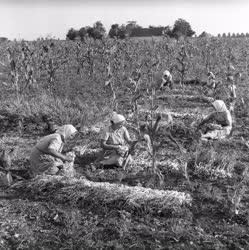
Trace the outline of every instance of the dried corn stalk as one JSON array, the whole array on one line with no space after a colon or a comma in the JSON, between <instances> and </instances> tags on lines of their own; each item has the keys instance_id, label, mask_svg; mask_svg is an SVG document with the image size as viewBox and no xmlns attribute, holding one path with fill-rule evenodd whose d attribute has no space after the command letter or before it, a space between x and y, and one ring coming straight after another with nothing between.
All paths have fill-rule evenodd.
<instances>
[{"instance_id":1,"label":"dried corn stalk","mask_svg":"<svg viewBox=\"0 0 249 250\"><path fill-rule=\"evenodd\" d=\"M50 199L56 202L62 203L67 201L67 204L76 205L78 206L80 199L83 203L92 204L117 204L121 204L127 208L132 209L145 206L154 211L159 211L171 209L172 210L178 209L182 206L191 205L192 201L190 194L182 192L167 190L158 190L135 186L135 187L118 184L113 184L105 182L94 182L81 178L82 179L72 178L67 178L60 176L46 176L39 176L30 182L24 182L13 187L17 192L21 192L21 195L27 194L29 197L33 195L36 199L40 195L46 199Z\"/></svg>"}]
</instances>

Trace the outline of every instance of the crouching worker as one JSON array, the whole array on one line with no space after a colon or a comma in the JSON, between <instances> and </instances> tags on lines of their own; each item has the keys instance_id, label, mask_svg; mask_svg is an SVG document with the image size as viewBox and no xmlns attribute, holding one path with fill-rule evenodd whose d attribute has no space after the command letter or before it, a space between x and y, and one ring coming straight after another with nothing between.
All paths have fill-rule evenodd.
<instances>
[{"instance_id":1,"label":"crouching worker","mask_svg":"<svg viewBox=\"0 0 249 250\"><path fill-rule=\"evenodd\" d=\"M212 103L212 104L215 110L215 111L210 114L202 120L202 121L198 126L198 128L201 128L205 123L206 127L206 130L204 134L203 133L201 137L203 140L208 139L223 139L228 136L231 132L232 128L232 119L230 111L227 108L225 104L222 100L217 100Z\"/></svg>"},{"instance_id":2,"label":"crouching worker","mask_svg":"<svg viewBox=\"0 0 249 250\"><path fill-rule=\"evenodd\" d=\"M111 119L111 125L104 129L101 138L101 146L104 151L104 160L100 161L100 165L107 166L113 166L122 167L126 158L129 148L128 143L132 143L128 130L126 129L124 125L125 121L125 117L122 115L115 113L114 113ZM130 163L126 162L125 165L129 164Z\"/></svg>"},{"instance_id":3,"label":"crouching worker","mask_svg":"<svg viewBox=\"0 0 249 250\"><path fill-rule=\"evenodd\" d=\"M70 162L74 160L72 158L62 154L61 152L66 141L74 138L77 132L76 128L72 125L65 125L58 128L55 133L46 136L41 139L32 150L30 159L31 169L33 176L44 173L45 174L53 175L57 174L59 170L63 168L64 162Z\"/></svg>"},{"instance_id":4,"label":"crouching worker","mask_svg":"<svg viewBox=\"0 0 249 250\"><path fill-rule=\"evenodd\" d=\"M168 86L171 90L173 87L173 78L171 74L168 70L166 70L163 72L162 79L162 80L160 88L161 90L165 87Z\"/></svg>"}]
</instances>

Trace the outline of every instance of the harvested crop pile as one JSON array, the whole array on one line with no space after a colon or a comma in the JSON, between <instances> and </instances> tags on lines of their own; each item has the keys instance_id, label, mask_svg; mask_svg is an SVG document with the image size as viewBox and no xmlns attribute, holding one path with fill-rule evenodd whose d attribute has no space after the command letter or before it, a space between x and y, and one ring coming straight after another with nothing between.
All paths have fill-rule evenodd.
<instances>
[{"instance_id":1,"label":"harvested crop pile","mask_svg":"<svg viewBox=\"0 0 249 250\"><path fill-rule=\"evenodd\" d=\"M103 207L114 207L117 209L124 209L130 211L135 211L140 210L155 213L162 213L178 211L187 205L191 205L192 200L190 195L182 192L157 190L140 187L131 187L119 184L112 184L105 182L100 183L87 180L82 178L80 179L73 178L69 179L61 176L38 176L38 177L28 182L20 182L13 186L11 190L14 194L33 200L39 200L52 201L53 203L64 204L80 208L99 209L103 209Z\"/></svg>"},{"instance_id":2,"label":"harvested crop pile","mask_svg":"<svg viewBox=\"0 0 249 250\"><path fill-rule=\"evenodd\" d=\"M216 149L212 148L200 148L189 160L187 165L188 167L189 173L194 174L196 178L197 176L206 180L208 179L213 180L218 179L235 178L236 172L234 168L237 164L237 159L238 155L232 150L223 152ZM239 171L239 175L243 174L244 169ZM244 165L240 165L241 168Z\"/></svg>"},{"instance_id":3,"label":"harvested crop pile","mask_svg":"<svg viewBox=\"0 0 249 250\"><path fill-rule=\"evenodd\" d=\"M182 94L176 94L174 95L168 95L160 96L159 99L166 100L170 98L173 98L177 100L178 99L183 99L183 97L186 102L193 102L208 103L212 101L212 98L204 96L198 95L184 95L184 98Z\"/></svg>"}]
</instances>

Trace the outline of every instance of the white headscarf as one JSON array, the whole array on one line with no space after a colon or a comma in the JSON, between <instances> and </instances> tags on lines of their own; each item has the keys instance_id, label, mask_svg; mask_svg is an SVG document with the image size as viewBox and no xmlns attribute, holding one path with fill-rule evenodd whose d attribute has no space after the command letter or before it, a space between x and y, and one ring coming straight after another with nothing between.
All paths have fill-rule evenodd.
<instances>
[{"instance_id":1,"label":"white headscarf","mask_svg":"<svg viewBox=\"0 0 249 250\"><path fill-rule=\"evenodd\" d=\"M77 130L73 125L69 124L65 125L64 125L60 127L56 130L56 133L60 134L65 140L67 139L73 134L77 132Z\"/></svg>"},{"instance_id":2,"label":"white headscarf","mask_svg":"<svg viewBox=\"0 0 249 250\"><path fill-rule=\"evenodd\" d=\"M225 101L219 100L217 100L212 103L212 104L214 107L216 111L216 112L220 113L218 112L225 112L227 115L227 117L230 122L231 123L232 123L232 119L230 111L228 110L224 102Z\"/></svg>"},{"instance_id":3,"label":"white headscarf","mask_svg":"<svg viewBox=\"0 0 249 250\"><path fill-rule=\"evenodd\" d=\"M224 102L225 101L219 100L217 100L212 103L212 104L217 112L227 112L228 110Z\"/></svg>"},{"instance_id":4,"label":"white headscarf","mask_svg":"<svg viewBox=\"0 0 249 250\"><path fill-rule=\"evenodd\" d=\"M209 73L207 74L209 79L215 79L215 74L214 76L213 72L209 71L211 72L207 72Z\"/></svg>"},{"instance_id":5,"label":"white headscarf","mask_svg":"<svg viewBox=\"0 0 249 250\"><path fill-rule=\"evenodd\" d=\"M167 70L166 69L163 73L163 76L165 76L169 77L171 75L169 71Z\"/></svg>"},{"instance_id":6,"label":"white headscarf","mask_svg":"<svg viewBox=\"0 0 249 250\"><path fill-rule=\"evenodd\" d=\"M115 112L114 112L111 118L111 121L114 121L112 122L116 124L117 123L124 122L126 120L124 116L120 114L118 114Z\"/></svg>"},{"instance_id":7,"label":"white headscarf","mask_svg":"<svg viewBox=\"0 0 249 250\"><path fill-rule=\"evenodd\" d=\"M163 73L163 77L162 78L165 84L166 79L165 81L165 78L169 80L170 81L172 81L173 78L171 74L168 70L165 70Z\"/></svg>"}]
</instances>

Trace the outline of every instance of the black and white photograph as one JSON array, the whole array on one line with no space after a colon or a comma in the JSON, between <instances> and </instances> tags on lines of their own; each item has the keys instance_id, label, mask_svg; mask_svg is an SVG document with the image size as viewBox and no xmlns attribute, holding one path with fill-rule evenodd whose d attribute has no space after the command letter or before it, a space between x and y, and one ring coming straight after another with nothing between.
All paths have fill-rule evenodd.
<instances>
[{"instance_id":1,"label":"black and white photograph","mask_svg":"<svg viewBox=\"0 0 249 250\"><path fill-rule=\"evenodd\" d=\"M249 25L249 0L16 0L0 0L0 249L7 250L212 250L249 250Z\"/></svg>"}]
</instances>

